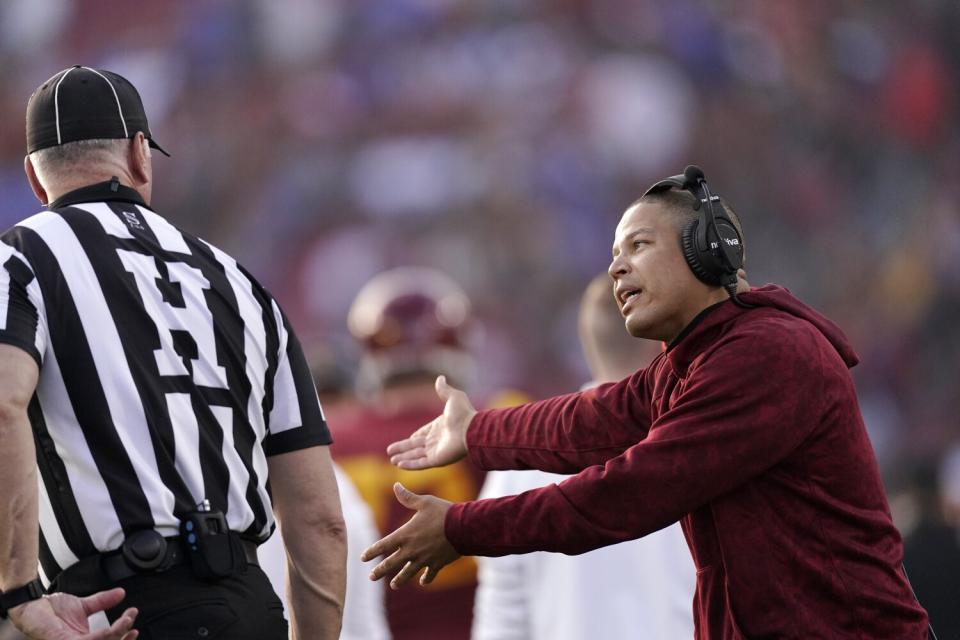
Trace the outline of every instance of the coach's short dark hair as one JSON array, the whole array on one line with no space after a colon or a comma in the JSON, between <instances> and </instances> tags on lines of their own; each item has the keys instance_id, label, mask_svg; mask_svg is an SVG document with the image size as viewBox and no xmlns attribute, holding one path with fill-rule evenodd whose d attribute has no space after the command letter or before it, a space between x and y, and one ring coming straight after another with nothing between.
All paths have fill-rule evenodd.
<instances>
[{"instance_id":1,"label":"coach's short dark hair","mask_svg":"<svg viewBox=\"0 0 960 640\"><path fill-rule=\"evenodd\" d=\"M670 214L679 233L690 221L695 219L700 215L700 211L693 208L696 201L694 195L688 191L675 188L665 190L645 195L636 200L631 207L641 203L650 203L661 204ZM734 210L722 197L720 201L722 208L739 233L745 249L745 241L740 219Z\"/></svg>"}]
</instances>

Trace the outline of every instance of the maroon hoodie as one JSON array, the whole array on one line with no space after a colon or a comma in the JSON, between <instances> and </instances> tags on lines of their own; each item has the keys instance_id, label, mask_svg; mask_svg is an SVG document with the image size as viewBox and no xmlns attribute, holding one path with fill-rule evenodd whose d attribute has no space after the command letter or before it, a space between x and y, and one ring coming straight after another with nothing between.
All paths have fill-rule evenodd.
<instances>
[{"instance_id":1,"label":"maroon hoodie","mask_svg":"<svg viewBox=\"0 0 960 640\"><path fill-rule=\"evenodd\" d=\"M926 639L927 618L901 573L902 543L892 519L848 370L858 359L838 327L779 287L768 285L741 295L742 300L758 307L747 311L728 301L705 310L673 345L647 368L620 382L511 409L479 412L466 432L470 459L483 469L535 469L576 475L561 483L510 497L457 504L449 510L445 524L447 536L459 553L492 556L542 550L575 554L648 534L680 519L697 569L697 589L692 611L698 640L759 639Z\"/></svg>"}]
</instances>

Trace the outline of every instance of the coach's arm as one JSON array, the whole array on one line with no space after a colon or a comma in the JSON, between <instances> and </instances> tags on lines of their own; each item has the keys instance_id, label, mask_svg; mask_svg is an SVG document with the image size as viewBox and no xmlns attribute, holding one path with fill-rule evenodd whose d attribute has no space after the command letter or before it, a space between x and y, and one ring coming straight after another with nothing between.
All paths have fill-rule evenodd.
<instances>
[{"instance_id":1,"label":"coach's arm","mask_svg":"<svg viewBox=\"0 0 960 640\"><path fill-rule=\"evenodd\" d=\"M290 637L296 640L337 639L340 633L346 584L346 530L328 446L315 446L269 457L268 462L273 503L287 555L287 586L292 632Z\"/></svg>"}]
</instances>

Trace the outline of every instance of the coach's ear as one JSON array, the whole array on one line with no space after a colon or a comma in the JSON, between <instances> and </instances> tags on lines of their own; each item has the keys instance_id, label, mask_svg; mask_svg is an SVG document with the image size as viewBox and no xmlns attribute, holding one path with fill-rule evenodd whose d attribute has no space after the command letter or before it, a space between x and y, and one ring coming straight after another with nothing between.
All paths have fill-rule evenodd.
<instances>
[{"instance_id":1,"label":"coach's ear","mask_svg":"<svg viewBox=\"0 0 960 640\"><path fill-rule=\"evenodd\" d=\"M46 191L41 184L37 176L29 156L28 154L24 159L24 168L31 188L37 198L43 205L47 205L49 202L48 196Z\"/></svg>"},{"instance_id":2,"label":"coach's ear","mask_svg":"<svg viewBox=\"0 0 960 640\"><path fill-rule=\"evenodd\" d=\"M747 280L746 281L747 276L746 272L742 267L737 273L738 280L737 285L737 293L742 293L750 291L751 287Z\"/></svg>"}]
</instances>

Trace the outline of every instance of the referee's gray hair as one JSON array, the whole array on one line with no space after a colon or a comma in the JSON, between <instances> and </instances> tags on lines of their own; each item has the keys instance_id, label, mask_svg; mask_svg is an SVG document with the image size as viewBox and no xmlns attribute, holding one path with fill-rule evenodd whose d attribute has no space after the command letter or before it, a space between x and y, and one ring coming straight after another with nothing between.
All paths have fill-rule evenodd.
<instances>
[{"instance_id":1,"label":"referee's gray hair","mask_svg":"<svg viewBox=\"0 0 960 640\"><path fill-rule=\"evenodd\" d=\"M35 171L42 181L58 180L70 174L87 171L100 164L114 164L123 160L129 144L129 139L94 139L74 141L36 151L29 156Z\"/></svg>"}]
</instances>

